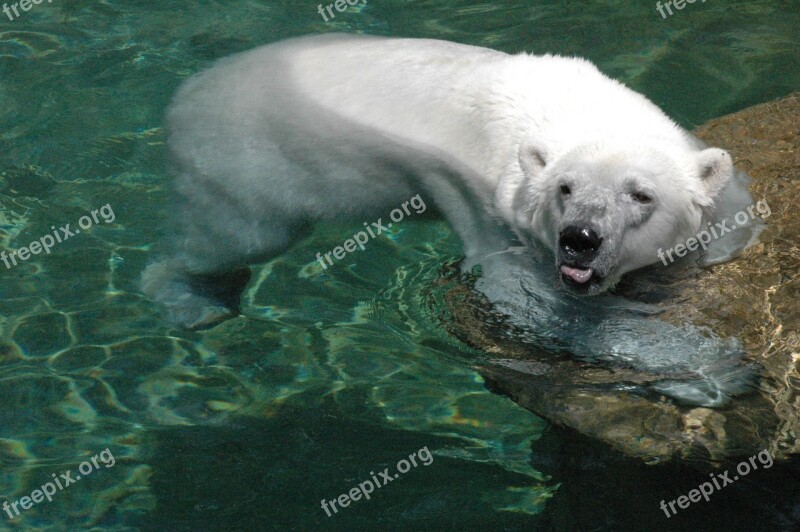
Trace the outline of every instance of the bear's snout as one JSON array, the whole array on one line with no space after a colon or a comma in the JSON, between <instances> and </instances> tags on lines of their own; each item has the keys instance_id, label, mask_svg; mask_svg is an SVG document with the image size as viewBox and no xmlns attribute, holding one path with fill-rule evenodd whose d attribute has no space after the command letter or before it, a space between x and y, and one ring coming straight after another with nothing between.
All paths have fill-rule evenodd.
<instances>
[{"instance_id":1,"label":"bear's snout","mask_svg":"<svg viewBox=\"0 0 800 532\"><path fill-rule=\"evenodd\" d=\"M559 236L559 248L566 260L575 264L588 265L597 255L603 240L593 229L587 226L571 225L562 230Z\"/></svg>"}]
</instances>

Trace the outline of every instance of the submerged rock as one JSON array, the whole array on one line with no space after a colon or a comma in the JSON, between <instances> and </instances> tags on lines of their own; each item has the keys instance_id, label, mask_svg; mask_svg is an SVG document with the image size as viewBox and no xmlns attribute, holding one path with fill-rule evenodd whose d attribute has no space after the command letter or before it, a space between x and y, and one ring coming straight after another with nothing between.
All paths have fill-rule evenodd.
<instances>
[{"instance_id":1,"label":"submerged rock","mask_svg":"<svg viewBox=\"0 0 800 532\"><path fill-rule=\"evenodd\" d=\"M771 213L757 243L735 260L681 276L669 285L670 298L660 304L664 310L653 318L678 325L688 323L708 329L721 338L737 337L742 343L750 361L759 367L759 389L735 399L724 408L714 409L683 406L655 393L642 393L643 385L660 380L662 376L578 361L566 353L544 352L514 338L514 332L480 295L468 288L454 268L441 281L446 287L443 300L434 305L447 311L441 317L442 326L456 337L490 356L477 367L492 391L509 396L520 405L555 424L566 426L606 443L626 454L654 462L670 459L706 458L713 460L750 455L766 448L778 460L800 452L800 371L797 364L800 359L800 217L790 209L800 201L800 92L778 101L760 105L711 121L697 129L696 134L707 143L729 150L737 167L752 176L750 191L754 201L767 200Z\"/></svg>"}]
</instances>

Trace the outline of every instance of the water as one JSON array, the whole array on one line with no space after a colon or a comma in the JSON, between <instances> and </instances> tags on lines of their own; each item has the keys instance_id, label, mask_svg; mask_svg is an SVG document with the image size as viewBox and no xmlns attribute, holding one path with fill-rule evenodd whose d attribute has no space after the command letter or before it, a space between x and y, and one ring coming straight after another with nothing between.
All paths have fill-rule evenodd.
<instances>
[{"instance_id":1,"label":"water","mask_svg":"<svg viewBox=\"0 0 800 532\"><path fill-rule=\"evenodd\" d=\"M151 246L165 228L168 210L162 114L179 82L221 56L291 36L335 30L444 39L505 50L582 55L651 98L685 126L787 94L800 87L800 6L794 1L709 2L692 4L663 20L651 2L506 2L502 3L370 1L325 23L311 2L157 2L56 0L35 5L12 21L0 14L0 239L7 252L49 235L70 238L3 270L0 280L0 501L13 503L68 471L76 481L10 519L3 511L0 529L204 530L341 529L574 529L667 528L670 524L657 505L671 485L684 492L699 484L688 470L646 470L545 423L507 399L489 393L468 365L481 357L438 330L422 297L443 263L459 258L459 243L445 223L431 216L412 217L370 243L369 251L321 272L313 257L354 232L349 224L321 227L287 254L257 269L245 297L245 315L202 334L176 330L164 323L157 307L140 296L136 283ZM725 497L773 501L774 509L746 518L755 510L719 501L694 504L678 518L691 528L776 528L787 520L781 473L762 472L728 491ZM419 465L329 518L320 506L424 447L432 453L431 465ZM105 448L115 460L102 461Z\"/></svg>"}]
</instances>

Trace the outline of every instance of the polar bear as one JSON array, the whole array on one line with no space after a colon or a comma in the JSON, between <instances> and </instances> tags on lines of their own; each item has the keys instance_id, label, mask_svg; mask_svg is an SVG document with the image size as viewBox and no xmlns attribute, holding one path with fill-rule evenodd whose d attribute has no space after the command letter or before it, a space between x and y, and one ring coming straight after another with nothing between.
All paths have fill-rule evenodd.
<instances>
[{"instance_id":1,"label":"polar bear","mask_svg":"<svg viewBox=\"0 0 800 532\"><path fill-rule=\"evenodd\" d=\"M533 267L518 250L543 248L552 256L550 270L567 293L585 297L604 293L628 272L659 261L658 252L686 241L710 218L717 198L735 173L730 155L722 149L705 147L646 98L603 74L588 61L573 57L518 55L444 41L331 34L287 40L228 57L183 83L167 113L168 145L175 176L175 227L159 255L143 273L143 292L166 305L173 321L188 327L207 326L237 310L238 292L247 280L247 265L276 256L301 237L312 222L348 218L358 222L379 217L416 194L435 204L463 242L465 270L481 266L480 288L496 303L503 299L502 283L511 274Z\"/></svg>"}]
</instances>

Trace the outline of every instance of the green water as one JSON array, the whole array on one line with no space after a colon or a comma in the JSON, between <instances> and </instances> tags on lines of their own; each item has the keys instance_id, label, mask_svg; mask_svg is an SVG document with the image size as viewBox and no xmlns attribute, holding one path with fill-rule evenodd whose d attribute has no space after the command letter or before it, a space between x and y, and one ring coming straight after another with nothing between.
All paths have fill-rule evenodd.
<instances>
[{"instance_id":1,"label":"green water","mask_svg":"<svg viewBox=\"0 0 800 532\"><path fill-rule=\"evenodd\" d=\"M0 268L0 502L14 502L88 459L92 472L11 519L0 511L0 529L100 530L456 529L619 529L637 522L652 529L670 525L657 506L661 498L655 478L553 428L507 399L489 393L469 363L481 357L439 331L424 296L442 264L458 258L460 245L446 223L429 216L411 217L369 244L371 249L321 273L313 257L353 234L351 224L320 228L289 253L257 268L244 299L244 315L201 334L171 329L136 287L150 247L164 230L169 209L161 116L180 81L225 55L292 36L337 31L445 39L504 50L582 55L648 96L685 126L800 90L800 4L796 1L696 2L662 20L653 2L468 2L372 0L325 23L313 2L55 0L34 5L12 21L0 12L0 244L7 253L69 226L73 233L83 218L107 204L114 221L83 219L85 228L40 254ZM328 518L321 505L425 446L434 458ZM716 505L695 511L693 527L757 527L735 508ZM92 467L91 458L108 448L115 465ZM585 452L595 466L562 466ZM626 472L593 462L606 459Z\"/></svg>"}]
</instances>

